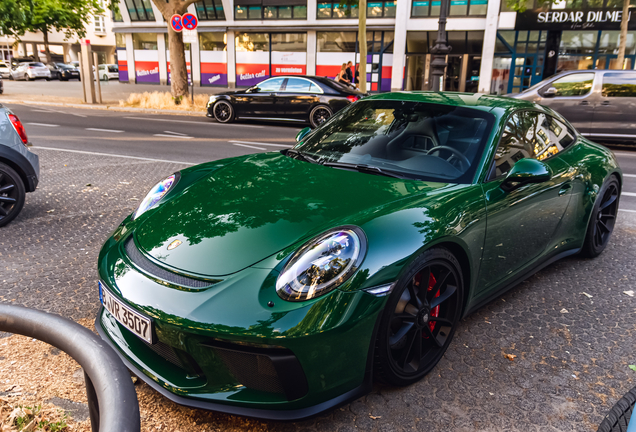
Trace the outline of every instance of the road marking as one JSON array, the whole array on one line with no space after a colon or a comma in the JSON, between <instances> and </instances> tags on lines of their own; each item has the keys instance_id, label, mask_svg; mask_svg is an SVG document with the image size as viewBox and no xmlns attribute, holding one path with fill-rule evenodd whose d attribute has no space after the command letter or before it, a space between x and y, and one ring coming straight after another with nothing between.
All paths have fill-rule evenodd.
<instances>
[{"instance_id":1,"label":"road marking","mask_svg":"<svg viewBox=\"0 0 636 432\"><path fill-rule=\"evenodd\" d=\"M164 133L169 134L171 134L183 136L187 136L189 134L185 134L176 132L168 131L164 131Z\"/></svg>"},{"instance_id":2,"label":"road marking","mask_svg":"<svg viewBox=\"0 0 636 432\"><path fill-rule=\"evenodd\" d=\"M34 109L31 111L36 112L55 113L57 113L71 115L79 117L85 118L88 116L84 115L71 113L67 113L63 111L54 110L50 110L43 108L39 109ZM26 105L28 106L33 108L33 106L31 105Z\"/></svg>"},{"instance_id":3,"label":"road marking","mask_svg":"<svg viewBox=\"0 0 636 432\"><path fill-rule=\"evenodd\" d=\"M117 133L121 133L125 131L120 130L101 129L99 128L87 128L84 130L91 131L106 132Z\"/></svg>"},{"instance_id":4,"label":"road marking","mask_svg":"<svg viewBox=\"0 0 636 432\"><path fill-rule=\"evenodd\" d=\"M636 177L636 174L623 174L624 177Z\"/></svg>"},{"instance_id":5,"label":"road marking","mask_svg":"<svg viewBox=\"0 0 636 432\"><path fill-rule=\"evenodd\" d=\"M624 192L622 192L621 195L624 196L636 197L636 193Z\"/></svg>"},{"instance_id":6,"label":"road marking","mask_svg":"<svg viewBox=\"0 0 636 432\"><path fill-rule=\"evenodd\" d=\"M267 146L280 147L284 147L288 148L293 146L292 145L272 144L268 143L256 142L243 141L231 140L230 143L250 144L257 145Z\"/></svg>"},{"instance_id":7,"label":"road marking","mask_svg":"<svg viewBox=\"0 0 636 432\"><path fill-rule=\"evenodd\" d=\"M155 134L152 136L159 137L164 137L175 138L190 139L194 137L189 136L170 135L166 134Z\"/></svg>"},{"instance_id":8,"label":"road marking","mask_svg":"<svg viewBox=\"0 0 636 432\"><path fill-rule=\"evenodd\" d=\"M46 124L38 123L27 122L27 124L35 126L50 127L59 127L59 125Z\"/></svg>"},{"instance_id":9,"label":"road marking","mask_svg":"<svg viewBox=\"0 0 636 432\"><path fill-rule=\"evenodd\" d=\"M259 147L247 145L235 143L232 145L238 146L250 148L254 149L263 150L268 150L265 148Z\"/></svg>"},{"instance_id":10,"label":"road marking","mask_svg":"<svg viewBox=\"0 0 636 432\"><path fill-rule=\"evenodd\" d=\"M216 125L229 126L229 124L205 122L192 121L178 120L160 119L156 119L139 117L124 117L122 118L138 120L157 121L165 122L182 123L194 124L205 125ZM264 126L248 125L241 124L240 127L257 128L264 128Z\"/></svg>"},{"instance_id":11,"label":"road marking","mask_svg":"<svg viewBox=\"0 0 636 432\"><path fill-rule=\"evenodd\" d=\"M117 157L122 158L138 160L157 162L170 163L182 164L187 165L197 165L196 163L192 163L180 161L167 160L138 157L122 155L104 153L83 151L57 148L37 146L34 146L30 149L39 149L66 152L82 154L101 156Z\"/></svg>"},{"instance_id":12,"label":"road marking","mask_svg":"<svg viewBox=\"0 0 636 432\"><path fill-rule=\"evenodd\" d=\"M632 213L636 213L636 210L622 209L619 208L619 211Z\"/></svg>"},{"instance_id":13,"label":"road marking","mask_svg":"<svg viewBox=\"0 0 636 432\"><path fill-rule=\"evenodd\" d=\"M56 111L44 110L31 110L32 112L36 112L47 113L54 112Z\"/></svg>"}]
</instances>

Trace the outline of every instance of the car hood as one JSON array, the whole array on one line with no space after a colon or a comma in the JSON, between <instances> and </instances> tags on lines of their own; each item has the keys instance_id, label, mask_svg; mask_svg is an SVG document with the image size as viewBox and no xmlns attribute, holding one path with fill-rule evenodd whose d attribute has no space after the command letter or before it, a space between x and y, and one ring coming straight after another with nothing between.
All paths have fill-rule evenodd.
<instances>
[{"instance_id":1,"label":"car hood","mask_svg":"<svg viewBox=\"0 0 636 432\"><path fill-rule=\"evenodd\" d=\"M391 203L447 186L447 184L398 179L342 170L295 160L278 153L265 153L246 157L205 175L168 198L163 204L141 216L140 224L135 230L135 239L138 247L156 260L180 272L204 276L222 276L242 270L290 246L319 234L328 229L346 224L362 225L365 221L390 211Z\"/></svg>"}]
</instances>

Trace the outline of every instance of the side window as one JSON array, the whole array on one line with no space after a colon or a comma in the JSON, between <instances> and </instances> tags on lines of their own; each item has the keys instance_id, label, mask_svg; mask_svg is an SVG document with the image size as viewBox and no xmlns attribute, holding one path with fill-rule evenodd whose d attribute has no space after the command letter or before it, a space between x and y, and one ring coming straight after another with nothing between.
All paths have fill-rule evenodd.
<instances>
[{"instance_id":1,"label":"side window","mask_svg":"<svg viewBox=\"0 0 636 432\"><path fill-rule=\"evenodd\" d=\"M274 78L266 80L258 84L258 86L261 90L262 91L279 91L284 80L285 80L284 76L279 78Z\"/></svg>"},{"instance_id":2,"label":"side window","mask_svg":"<svg viewBox=\"0 0 636 432\"><path fill-rule=\"evenodd\" d=\"M547 87L542 90L544 91L553 86L556 90L555 97L572 96L583 96L588 94L591 90L594 78L594 73L578 73L576 74L571 74L558 79L553 82Z\"/></svg>"},{"instance_id":3,"label":"side window","mask_svg":"<svg viewBox=\"0 0 636 432\"><path fill-rule=\"evenodd\" d=\"M567 127L563 122L543 113L531 111L519 111L510 116L507 122L498 148L495 155L495 171L491 179L506 175L517 161L524 158L533 158L542 161L557 154L574 142L575 137L574 132Z\"/></svg>"},{"instance_id":4,"label":"side window","mask_svg":"<svg viewBox=\"0 0 636 432\"><path fill-rule=\"evenodd\" d=\"M322 89L316 84L312 82L310 88L310 92L313 93L323 93Z\"/></svg>"},{"instance_id":5,"label":"side window","mask_svg":"<svg viewBox=\"0 0 636 432\"><path fill-rule=\"evenodd\" d=\"M310 92L311 82L307 80L298 78L288 78L285 90L287 92L302 93L306 93Z\"/></svg>"},{"instance_id":6,"label":"side window","mask_svg":"<svg viewBox=\"0 0 636 432\"><path fill-rule=\"evenodd\" d=\"M636 97L636 74L632 73L622 73L607 73L603 76L602 93L602 97Z\"/></svg>"}]
</instances>

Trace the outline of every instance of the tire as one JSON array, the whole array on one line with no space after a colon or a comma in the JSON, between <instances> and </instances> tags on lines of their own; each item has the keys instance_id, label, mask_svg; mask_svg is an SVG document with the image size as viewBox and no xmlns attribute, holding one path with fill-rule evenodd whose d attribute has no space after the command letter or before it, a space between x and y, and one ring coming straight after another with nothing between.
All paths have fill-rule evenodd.
<instances>
[{"instance_id":1,"label":"tire","mask_svg":"<svg viewBox=\"0 0 636 432\"><path fill-rule=\"evenodd\" d=\"M29 78L28 74L25 74L24 77L26 81L31 81L30 76Z\"/></svg>"},{"instance_id":2,"label":"tire","mask_svg":"<svg viewBox=\"0 0 636 432\"><path fill-rule=\"evenodd\" d=\"M50 81L51 79L52 78L48 77L44 79L47 81Z\"/></svg>"},{"instance_id":3,"label":"tire","mask_svg":"<svg viewBox=\"0 0 636 432\"><path fill-rule=\"evenodd\" d=\"M235 117L234 107L228 101L222 100L216 102L213 107L213 114L216 120L220 123L229 123L233 121Z\"/></svg>"},{"instance_id":4,"label":"tire","mask_svg":"<svg viewBox=\"0 0 636 432\"><path fill-rule=\"evenodd\" d=\"M450 344L459 322L462 310L464 291L463 279L460 264L452 253L444 248L433 248L424 252L414 260L396 284L383 311L376 340L374 364L375 377L387 384L401 386L413 384L430 372L439 361ZM426 289L422 289L422 280L426 280Z\"/></svg>"},{"instance_id":5,"label":"tire","mask_svg":"<svg viewBox=\"0 0 636 432\"><path fill-rule=\"evenodd\" d=\"M103 78L104 81L109 81L109 79L107 75L104 75Z\"/></svg>"},{"instance_id":6,"label":"tire","mask_svg":"<svg viewBox=\"0 0 636 432\"><path fill-rule=\"evenodd\" d=\"M26 194L24 185L20 177L12 168L5 164L0 163L0 227L5 226L17 216L23 208Z\"/></svg>"},{"instance_id":7,"label":"tire","mask_svg":"<svg viewBox=\"0 0 636 432\"><path fill-rule=\"evenodd\" d=\"M627 432L629 423L633 413L636 400L636 387L634 387L617 402L611 409L599 426L597 432Z\"/></svg>"},{"instance_id":8,"label":"tire","mask_svg":"<svg viewBox=\"0 0 636 432\"><path fill-rule=\"evenodd\" d=\"M327 120L334 114L331 108L326 105L318 105L312 109L309 115L309 120L311 127L315 129Z\"/></svg>"},{"instance_id":9,"label":"tire","mask_svg":"<svg viewBox=\"0 0 636 432\"><path fill-rule=\"evenodd\" d=\"M620 196L620 187L617 178L612 175L601 188L593 208L586 232L586 237L581 252L583 256L591 258L599 256L607 246L614 228L617 215Z\"/></svg>"}]
</instances>

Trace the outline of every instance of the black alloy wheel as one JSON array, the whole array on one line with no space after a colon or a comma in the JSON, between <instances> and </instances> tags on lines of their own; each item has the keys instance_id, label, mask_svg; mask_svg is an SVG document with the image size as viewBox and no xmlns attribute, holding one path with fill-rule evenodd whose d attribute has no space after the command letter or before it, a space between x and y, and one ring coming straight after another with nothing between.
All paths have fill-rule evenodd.
<instances>
[{"instance_id":1,"label":"black alloy wheel","mask_svg":"<svg viewBox=\"0 0 636 432\"><path fill-rule=\"evenodd\" d=\"M0 162L0 227L5 226L19 214L24 205L26 192L22 181L18 174L10 167Z\"/></svg>"},{"instance_id":2,"label":"black alloy wheel","mask_svg":"<svg viewBox=\"0 0 636 432\"><path fill-rule=\"evenodd\" d=\"M461 314L463 294L463 281L458 260L445 248L432 248L421 255L396 285L387 303L379 330L375 353L376 361L376 376L381 380L392 385L409 385L419 380L429 372L439 361L448 347L456 330Z\"/></svg>"},{"instance_id":3,"label":"black alloy wheel","mask_svg":"<svg viewBox=\"0 0 636 432\"><path fill-rule=\"evenodd\" d=\"M604 250L608 243L614 228L618 211L620 196L620 188L617 179L612 176L602 188L593 209L582 251L583 255L590 257L596 257Z\"/></svg>"},{"instance_id":4,"label":"black alloy wheel","mask_svg":"<svg viewBox=\"0 0 636 432\"><path fill-rule=\"evenodd\" d=\"M329 119L333 114L332 110L327 106L323 105L319 105L314 107L311 112L309 118L310 123L312 128L316 128Z\"/></svg>"},{"instance_id":5,"label":"black alloy wheel","mask_svg":"<svg viewBox=\"0 0 636 432\"><path fill-rule=\"evenodd\" d=\"M231 104L224 100L220 100L222 101L217 101L213 107L213 113L216 120L221 123L227 123L231 122L234 118L234 110Z\"/></svg>"}]
</instances>

